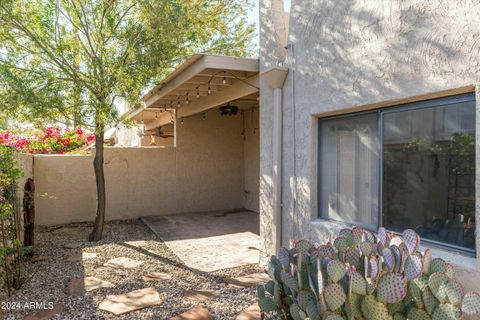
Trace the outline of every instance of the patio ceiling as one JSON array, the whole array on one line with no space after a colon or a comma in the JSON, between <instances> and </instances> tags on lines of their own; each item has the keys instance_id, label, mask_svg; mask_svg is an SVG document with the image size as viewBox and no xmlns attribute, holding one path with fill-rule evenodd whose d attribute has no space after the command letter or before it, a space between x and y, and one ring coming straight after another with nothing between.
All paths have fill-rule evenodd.
<instances>
[{"instance_id":1,"label":"patio ceiling","mask_svg":"<svg viewBox=\"0 0 480 320\"><path fill-rule=\"evenodd\" d=\"M258 106L259 68L259 60L255 59L197 54L178 67L159 84L142 98L143 107L139 109L133 109L127 112L126 116L135 121L139 122L143 121L145 125L145 130L151 130L175 121L175 111L178 118L185 118L215 108L225 105L229 102L241 109L247 109Z\"/></svg>"}]
</instances>

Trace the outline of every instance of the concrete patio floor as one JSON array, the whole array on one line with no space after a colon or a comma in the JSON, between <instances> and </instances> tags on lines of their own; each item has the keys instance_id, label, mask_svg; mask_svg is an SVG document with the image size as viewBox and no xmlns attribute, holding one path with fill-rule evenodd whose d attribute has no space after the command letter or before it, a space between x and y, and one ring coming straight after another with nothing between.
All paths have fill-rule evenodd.
<instances>
[{"instance_id":1,"label":"concrete patio floor","mask_svg":"<svg viewBox=\"0 0 480 320\"><path fill-rule=\"evenodd\" d=\"M209 272L251 264L258 263L260 258L259 251L260 246L259 231L259 214L249 211L218 211L216 212L206 212L179 214L162 216L145 217L141 219L188 267L205 272Z\"/></svg>"}]
</instances>

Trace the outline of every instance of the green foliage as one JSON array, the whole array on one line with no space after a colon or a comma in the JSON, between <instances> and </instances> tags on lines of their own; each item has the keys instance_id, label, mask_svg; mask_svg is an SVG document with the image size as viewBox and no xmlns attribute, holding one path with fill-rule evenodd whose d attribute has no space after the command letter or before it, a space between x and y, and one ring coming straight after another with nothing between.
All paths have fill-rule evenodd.
<instances>
[{"instance_id":1,"label":"green foliage","mask_svg":"<svg viewBox=\"0 0 480 320\"><path fill-rule=\"evenodd\" d=\"M14 156L14 149L0 144L0 286L6 285L9 290L11 286L17 285L20 277L21 265L21 258L26 249L17 238L17 228L15 216L16 198L16 189L17 191L16 180L23 175L18 166Z\"/></svg>"},{"instance_id":2,"label":"green foliage","mask_svg":"<svg viewBox=\"0 0 480 320\"><path fill-rule=\"evenodd\" d=\"M262 311L276 314L279 318L293 320L343 319L385 320L394 319L408 319L445 320L460 319L464 316L480 316L480 295L473 293L465 294L462 286L453 279L453 267L440 258L432 259L429 250L422 254L419 250L420 238L415 231L408 229L400 236L387 233L384 228L380 228L377 235L358 227L350 229L343 229L333 243L315 245L305 240L294 242L290 249L281 247L277 256L271 257L267 270L271 278L267 284L257 286L259 305Z\"/></svg>"},{"instance_id":3,"label":"green foliage","mask_svg":"<svg viewBox=\"0 0 480 320\"><path fill-rule=\"evenodd\" d=\"M152 85L170 71L172 67L193 53L200 52L243 56L252 52L251 41L254 28L246 22L246 12L251 4L249 0L97 0L93 1L41 0L1 0L0 8L0 107L18 119L55 123L62 122L98 130L117 121L119 116L116 104L121 103L134 106L147 87Z\"/></svg>"}]
</instances>

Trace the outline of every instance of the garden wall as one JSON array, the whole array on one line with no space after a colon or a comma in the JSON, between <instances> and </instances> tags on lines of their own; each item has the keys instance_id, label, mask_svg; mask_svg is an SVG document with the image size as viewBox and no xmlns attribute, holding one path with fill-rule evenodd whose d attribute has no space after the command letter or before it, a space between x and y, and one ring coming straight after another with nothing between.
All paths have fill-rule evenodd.
<instances>
[{"instance_id":1,"label":"garden wall","mask_svg":"<svg viewBox=\"0 0 480 320\"><path fill-rule=\"evenodd\" d=\"M204 121L201 116L188 118L177 129L177 147L127 148L105 148L105 165L107 204L106 220L137 218L143 216L231 209L244 207L245 189L245 144L242 134L242 116L230 117L220 117L217 112L210 112ZM36 188L36 224L41 225L53 225L84 221L93 221L95 213L95 182L91 155L39 155L34 157L34 168ZM251 198L256 191L252 185Z\"/></svg>"}]
</instances>

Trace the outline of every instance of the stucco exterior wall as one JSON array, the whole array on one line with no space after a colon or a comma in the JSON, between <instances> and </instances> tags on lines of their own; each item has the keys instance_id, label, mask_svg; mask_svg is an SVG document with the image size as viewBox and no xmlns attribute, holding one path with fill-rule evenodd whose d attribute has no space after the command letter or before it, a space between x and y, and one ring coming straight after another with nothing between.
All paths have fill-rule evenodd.
<instances>
[{"instance_id":1,"label":"stucco exterior wall","mask_svg":"<svg viewBox=\"0 0 480 320\"><path fill-rule=\"evenodd\" d=\"M343 226L317 219L317 117L333 111L360 109L364 106L470 86L477 88L477 154L480 154L480 98L478 91L480 80L480 8L476 0L456 1L444 1L440 0L422 1L407 0L375 1L292 0L289 41L294 45L289 49L287 60L290 70L283 92L284 109L283 188L283 244L287 244L290 239L307 237L319 241L324 241ZM265 21L260 37L262 66L267 65L270 58L268 51L272 47L270 31ZM262 127L262 138L266 141L271 140L270 114L261 113L261 125L267 123L267 127ZM452 253L449 259L470 267L475 267L475 259ZM266 173L271 162L271 151L264 152L262 143L261 166ZM479 221L480 202L479 173L480 160L477 156L477 221ZM262 109L271 108L271 98L262 97ZM268 193L261 193L261 203L268 202ZM268 207L263 207L262 216L269 217ZM262 7L267 6L270 0L263 0Z\"/></svg>"},{"instance_id":2,"label":"stucco exterior wall","mask_svg":"<svg viewBox=\"0 0 480 320\"><path fill-rule=\"evenodd\" d=\"M220 117L219 113L211 111L204 121L201 116L187 118L177 129L177 148L105 148L105 163L107 206L106 220L135 218L143 216L242 208L244 197L244 143L242 135L242 121L240 115L233 117ZM40 225L53 225L79 221L93 221L95 213L95 183L91 155L72 155L68 156L50 155L37 155L34 160L34 166L36 189L36 223Z\"/></svg>"}]
</instances>

